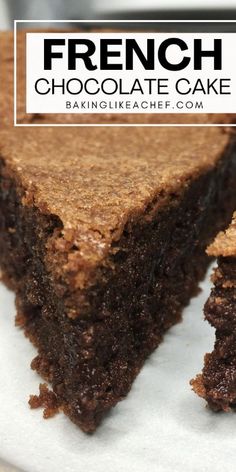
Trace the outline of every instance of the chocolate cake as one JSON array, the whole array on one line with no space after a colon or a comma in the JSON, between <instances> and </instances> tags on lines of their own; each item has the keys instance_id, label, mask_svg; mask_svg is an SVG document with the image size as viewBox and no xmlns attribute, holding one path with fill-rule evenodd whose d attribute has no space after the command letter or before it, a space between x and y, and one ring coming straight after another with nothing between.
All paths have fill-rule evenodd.
<instances>
[{"instance_id":1,"label":"chocolate cake","mask_svg":"<svg viewBox=\"0 0 236 472\"><path fill-rule=\"evenodd\" d=\"M214 283L214 287L204 309L206 319L216 330L216 339L213 352L210 354L206 354L204 366L202 373L195 378L191 383L196 393L207 401L209 406L215 411L222 410L227 411L236 407L236 213L235 213L231 224L225 232L220 232L213 243L209 247L207 251L210 256L217 257L218 264L213 274L212 279Z\"/></svg>"},{"instance_id":2,"label":"chocolate cake","mask_svg":"<svg viewBox=\"0 0 236 472\"><path fill-rule=\"evenodd\" d=\"M213 128L96 128L92 130L87 128L5 128L0 131L0 260L5 280L16 292L17 322L38 349L38 354L31 367L52 384L53 393L42 386L39 398L31 398L31 406L45 405L47 417L58 407L86 432L93 431L107 411L127 395L135 378L148 355L158 346L166 329L181 319L182 309L196 292L199 280L203 277L209 260L204 250L217 233L229 223L236 201L235 189L236 175L236 139L229 129Z\"/></svg>"}]
</instances>

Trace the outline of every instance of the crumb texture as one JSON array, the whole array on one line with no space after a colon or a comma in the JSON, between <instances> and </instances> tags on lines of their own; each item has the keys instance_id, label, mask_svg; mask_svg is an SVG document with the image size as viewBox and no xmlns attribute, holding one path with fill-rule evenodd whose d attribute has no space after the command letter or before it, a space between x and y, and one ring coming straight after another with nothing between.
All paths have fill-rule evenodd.
<instances>
[{"instance_id":1,"label":"crumb texture","mask_svg":"<svg viewBox=\"0 0 236 472\"><path fill-rule=\"evenodd\" d=\"M39 395L30 395L29 402L30 408L35 409L41 407L43 408L43 417L46 419L53 417L59 411L59 407L57 398L54 392L49 390L48 386L44 383L45 384L40 384L39 389Z\"/></svg>"}]
</instances>

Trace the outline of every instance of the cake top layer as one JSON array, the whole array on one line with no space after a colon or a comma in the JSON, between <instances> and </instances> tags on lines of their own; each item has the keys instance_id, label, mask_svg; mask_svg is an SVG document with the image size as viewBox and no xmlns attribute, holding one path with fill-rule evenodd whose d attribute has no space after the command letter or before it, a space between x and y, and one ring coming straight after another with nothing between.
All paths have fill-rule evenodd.
<instances>
[{"instance_id":1,"label":"cake top layer","mask_svg":"<svg viewBox=\"0 0 236 472\"><path fill-rule=\"evenodd\" d=\"M74 231L80 247L85 246L96 251L99 257L108 249L114 240L118 240L127 221L140 217L149 218L153 211L167 202L171 194L172 201L186 189L193 178L214 166L222 154L229 140L229 134L220 128L151 128L120 128L59 128L45 127L37 128L17 128L0 130L0 154L15 172L26 191L25 203L36 205L43 213L58 215L66 232Z\"/></svg>"},{"instance_id":2,"label":"cake top layer","mask_svg":"<svg viewBox=\"0 0 236 472\"><path fill-rule=\"evenodd\" d=\"M226 257L236 257L236 213L235 211L232 221L230 225L225 232L220 232L217 236L214 241L208 248L207 253L212 256L219 257L221 256Z\"/></svg>"}]
</instances>

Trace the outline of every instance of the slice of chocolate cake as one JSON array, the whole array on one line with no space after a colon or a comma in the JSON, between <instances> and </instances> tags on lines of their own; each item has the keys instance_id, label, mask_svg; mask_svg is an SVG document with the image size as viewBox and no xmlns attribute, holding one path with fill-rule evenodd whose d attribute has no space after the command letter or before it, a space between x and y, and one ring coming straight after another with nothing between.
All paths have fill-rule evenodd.
<instances>
[{"instance_id":1,"label":"slice of chocolate cake","mask_svg":"<svg viewBox=\"0 0 236 472\"><path fill-rule=\"evenodd\" d=\"M17 320L39 351L31 366L52 384L54 395L42 387L40 399L31 398L31 405L36 406L41 403L48 407L46 417L58 406L85 431L93 431L99 423L105 412L126 396L145 359L159 344L166 329L180 320L182 309L197 290L198 282L204 275L208 260L205 249L216 233L228 223L236 203L235 185L236 179L236 150L235 137L227 130L216 128L119 128L88 128L63 128L25 128L5 129L0 131L0 260L5 279L16 291Z\"/></svg>"},{"instance_id":2,"label":"slice of chocolate cake","mask_svg":"<svg viewBox=\"0 0 236 472\"><path fill-rule=\"evenodd\" d=\"M217 257L218 264L213 274L212 279L214 283L214 287L204 309L206 319L216 330L216 339L213 352L210 354L206 354L204 366L202 373L195 378L191 383L196 393L207 400L209 406L214 410L223 410L227 411L236 407L236 213L235 213L231 224L225 232L220 232L213 243L209 247L207 251L209 255Z\"/></svg>"}]
</instances>

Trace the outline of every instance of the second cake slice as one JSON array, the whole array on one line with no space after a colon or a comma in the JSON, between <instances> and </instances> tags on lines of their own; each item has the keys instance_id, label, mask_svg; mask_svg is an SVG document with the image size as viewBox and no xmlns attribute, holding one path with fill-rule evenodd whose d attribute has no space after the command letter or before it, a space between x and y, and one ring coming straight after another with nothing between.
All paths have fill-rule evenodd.
<instances>
[{"instance_id":1,"label":"second cake slice","mask_svg":"<svg viewBox=\"0 0 236 472\"><path fill-rule=\"evenodd\" d=\"M214 283L214 287L204 309L206 318L211 325L216 329L216 338L214 348L211 354L206 354L203 371L191 382L196 393L201 397L205 398L211 408L216 411L221 410L227 411L236 408L236 212L227 231L219 233L215 240L208 249L208 254L217 257L218 265L214 271L212 279Z\"/></svg>"}]
</instances>

